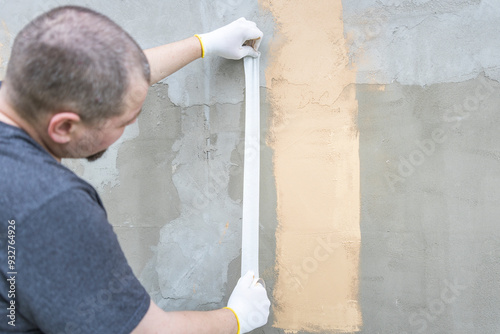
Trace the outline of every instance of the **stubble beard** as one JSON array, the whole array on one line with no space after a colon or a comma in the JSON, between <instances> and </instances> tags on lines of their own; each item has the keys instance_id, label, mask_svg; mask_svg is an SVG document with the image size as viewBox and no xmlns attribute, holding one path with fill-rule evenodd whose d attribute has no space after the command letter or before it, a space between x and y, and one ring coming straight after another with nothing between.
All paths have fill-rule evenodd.
<instances>
[{"instance_id":1,"label":"stubble beard","mask_svg":"<svg viewBox=\"0 0 500 334\"><path fill-rule=\"evenodd\" d=\"M88 160L86 161L93 162L97 160L102 157L107 150L108 149L105 149L101 151L91 155L85 158Z\"/></svg>"}]
</instances>

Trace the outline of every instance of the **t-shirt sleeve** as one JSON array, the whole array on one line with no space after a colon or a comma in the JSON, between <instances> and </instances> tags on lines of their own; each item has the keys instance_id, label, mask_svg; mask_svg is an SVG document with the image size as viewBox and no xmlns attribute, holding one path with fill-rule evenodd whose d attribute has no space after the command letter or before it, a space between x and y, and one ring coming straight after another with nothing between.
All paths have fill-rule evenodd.
<instances>
[{"instance_id":1,"label":"t-shirt sleeve","mask_svg":"<svg viewBox=\"0 0 500 334\"><path fill-rule=\"evenodd\" d=\"M23 221L16 221L17 267L17 301L20 311L45 333L129 333L137 326L148 310L150 303L150 297L134 275L119 245L116 235L108 221L104 210L85 189L73 189L63 193L47 202Z\"/></svg>"}]
</instances>

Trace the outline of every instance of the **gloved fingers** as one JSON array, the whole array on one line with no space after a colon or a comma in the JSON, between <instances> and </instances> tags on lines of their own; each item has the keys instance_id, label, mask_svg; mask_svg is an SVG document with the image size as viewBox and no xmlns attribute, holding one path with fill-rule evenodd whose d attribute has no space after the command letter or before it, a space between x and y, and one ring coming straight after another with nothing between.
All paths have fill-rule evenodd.
<instances>
[{"instance_id":1,"label":"gloved fingers","mask_svg":"<svg viewBox=\"0 0 500 334\"><path fill-rule=\"evenodd\" d=\"M249 271L240 278L228 301L228 307L232 309L237 315L240 325L241 333L247 333L266 324L269 316L271 303L267 295L267 293L263 279L256 277L254 271Z\"/></svg>"},{"instance_id":2,"label":"gloved fingers","mask_svg":"<svg viewBox=\"0 0 500 334\"><path fill-rule=\"evenodd\" d=\"M250 43L246 44L252 46L257 52L260 45L261 41L263 37L263 32L255 26L247 30L247 32L244 37L246 42L247 41L251 41L253 43Z\"/></svg>"},{"instance_id":3,"label":"gloved fingers","mask_svg":"<svg viewBox=\"0 0 500 334\"><path fill-rule=\"evenodd\" d=\"M237 284L237 285L241 285L243 287L249 287L251 286L254 279L254 272L250 270L246 272L246 274L241 277L240 278Z\"/></svg>"},{"instance_id":4,"label":"gloved fingers","mask_svg":"<svg viewBox=\"0 0 500 334\"><path fill-rule=\"evenodd\" d=\"M249 332L254 329L262 326L267 323L270 311L270 302L267 298L264 300L256 301L252 302L252 309L250 309L246 312L243 315L240 319L241 329L241 333L245 333Z\"/></svg>"},{"instance_id":5,"label":"gloved fingers","mask_svg":"<svg viewBox=\"0 0 500 334\"><path fill-rule=\"evenodd\" d=\"M260 40L261 40L263 36L263 32L258 28L255 22L247 20L243 17L235 21L239 24L244 33L243 37L243 41L246 41L255 40L255 44L251 46L257 51L260 44Z\"/></svg>"},{"instance_id":6,"label":"gloved fingers","mask_svg":"<svg viewBox=\"0 0 500 334\"><path fill-rule=\"evenodd\" d=\"M255 278L253 282L253 284L257 286L259 283L265 290L266 286L264 280L261 278Z\"/></svg>"},{"instance_id":7,"label":"gloved fingers","mask_svg":"<svg viewBox=\"0 0 500 334\"><path fill-rule=\"evenodd\" d=\"M243 46L248 46L252 47L257 52L260 45L262 39L260 37L256 39L246 40L243 44Z\"/></svg>"},{"instance_id":8,"label":"gloved fingers","mask_svg":"<svg viewBox=\"0 0 500 334\"><path fill-rule=\"evenodd\" d=\"M259 56L260 54L260 53L250 46L243 46L241 49L241 57L239 58L242 58L246 56L250 56L255 58Z\"/></svg>"},{"instance_id":9,"label":"gloved fingers","mask_svg":"<svg viewBox=\"0 0 500 334\"><path fill-rule=\"evenodd\" d=\"M268 302L269 300L267 294L267 292L265 288L262 284L258 283L252 287L252 289L251 293L259 300L264 300Z\"/></svg>"},{"instance_id":10,"label":"gloved fingers","mask_svg":"<svg viewBox=\"0 0 500 334\"><path fill-rule=\"evenodd\" d=\"M260 44L261 43L263 34L262 35L262 36L255 40L255 42L253 46L254 50L257 51L258 51Z\"/></svg>"}]
</instances>

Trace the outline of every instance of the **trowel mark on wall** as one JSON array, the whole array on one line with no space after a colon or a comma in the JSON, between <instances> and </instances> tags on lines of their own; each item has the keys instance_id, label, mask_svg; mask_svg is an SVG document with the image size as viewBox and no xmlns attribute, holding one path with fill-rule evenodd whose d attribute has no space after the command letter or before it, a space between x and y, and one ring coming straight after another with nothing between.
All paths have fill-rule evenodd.
<instances>
[{"instance_id":1,"label":"trowel mark on wall","mask_svg":"<svg viewBox=\"0 0 500 334\"><path fill-rule=\"evenodd\" d=\"M266 80L270 88L270 100L273 114L269 140L274 152L274 169L277 193L277 210L279 225L277 233L277 278L274 293L274 326L293 332L299 331L316 332L325 331L350 332L359 330L362 322L358 300L358 272L360 241L359 213L360 209L359 140L356 123L357 105L354 86L356 74L349 66L343 28L341 0L319 0L313 4L297 0L261 0L261 5L271 11L279 28L272 43L270 63L266 71Z\"/></svg>"}]
</instances>

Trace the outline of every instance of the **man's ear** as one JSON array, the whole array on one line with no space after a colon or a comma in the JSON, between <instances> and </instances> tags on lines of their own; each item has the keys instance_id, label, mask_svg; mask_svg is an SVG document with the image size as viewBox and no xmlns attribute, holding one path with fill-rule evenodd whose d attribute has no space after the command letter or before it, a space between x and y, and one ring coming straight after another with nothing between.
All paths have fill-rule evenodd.
<instances>
[{"instance_id":1,"label":"man's ear","mask_svg":"<svg viewBox=\"0 0 500 334\"><path fill-rule=\"evenodd\" d=\"M59 144L65 144L69 142L72 138L72 136L79 125L81 125L81 120L79 115L73 112L62 112L54 114L50 119L48 126L48 133L51 139L55 142Z\"/></svg>"}]
</instances>

